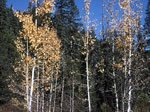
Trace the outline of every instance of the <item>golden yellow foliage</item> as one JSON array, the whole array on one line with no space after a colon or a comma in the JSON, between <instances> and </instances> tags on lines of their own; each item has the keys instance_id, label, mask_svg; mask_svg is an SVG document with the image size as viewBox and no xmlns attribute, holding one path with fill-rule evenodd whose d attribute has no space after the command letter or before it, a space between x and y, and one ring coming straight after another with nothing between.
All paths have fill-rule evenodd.
<instances>
[{"instance_id":1,"label":"golden yellow foliage","mask_svg":"<svg viewBox=\"0 0 150 112\"><path fill-rule=\"evenodd\" d=\"M19 62L18 59L15 66L15 72L19 72L25 77L26 77L27 63L29 66L29 81L31 78L32 66L34 65L43 67L42 66L44 65L44 72L43 77L45 81L45 83L49 81L50 79L50 75L49 77L50 72L57 73L58 73L60 59L61 59L60 51L61 43L57 36L57 33L54 27L49 28L50 20L51 22L50 18L46 17L42 22L40 27L37 28L37 26L33 21L33 15L23 12L15 12L15 16L18 17L20 22L22 22L23 27L21 31L20 30L20 35L15 42L18 51L21 57L21 59ZM38 8L39 16L42 15L44 15L46 13L51 13L53 10L54 0L50 1L51 0L44 0L42 4L42 7ZM24 81L22 85L24 85L23 87L25 87L25 81ZM27 42L28 44L28 48L27 47ZM35 2L34 0L31 2ZM27 48L28 50L28 54L27 52ZM35 57L36 59L36 60L34 59ZM44 22L44 26L43 24Z\"/></svg>"},{"instance_id":2,"label":"golden yellow foliage","mask_svg":"<svg viewBox=\"0 0 150 112\"><path fill-rule=\"evenodd\" d=\"M36 32L36 27L32 20L34 18L30 15L25 14L17 12L16 11L16 15L23 24L23 29L20 33L21 36L26 40L28 37L30 45L30 50L37 56L37 60L45 60L49 62L47 63L51 63L58 62L60 59L60 51L61 43L59 39L58 41L57 34L57 33L55 29L53 28L50 29L48 25L46 23L43 27L39 27ZM19 43L18 42L18 50L21 51L25 50L25 47L23 50ZM19 38L17 41L19 42Z\"/></svg>"},{"instance_id":3,"label":"golden yellow foliage","mask_svg":"<svg viewBox=\"0 0 150 112\"><path fill-rule=\"evenodd\" d=\"M44 0L42 4L42 8L41 6L38 10L38 15L41 16L39 15L44 15L46 13L52 13L54 9L54 4L55 0Z\"/></svg>"}]
</instances>

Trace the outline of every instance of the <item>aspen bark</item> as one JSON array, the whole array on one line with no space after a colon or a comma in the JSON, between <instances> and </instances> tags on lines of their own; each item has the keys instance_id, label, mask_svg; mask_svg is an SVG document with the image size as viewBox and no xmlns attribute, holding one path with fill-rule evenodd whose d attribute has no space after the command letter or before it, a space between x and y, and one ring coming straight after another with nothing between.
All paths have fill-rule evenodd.
<instances>
[{"instance_id":1,"label":"aspen bark","mask_svg":"<svg viewBox=\"0 0 150 112\"><path fill-rule=\"evenodd\" d=\"M131 60L132 52L132 43L131 34L130 37L130 41L129 45L130 43L129 48L129 69L128 73L129 77L129 81L128 84L129 82L128 96L128 107L127 112L131 112L131 105L132 91L132 87L131 80L132 82L131 77L131 70L132 58Z\"/></svg>"},{"instance_id":2,"label":"aspen bark","mask_svg":"<svg viewBox=\"0 0 150 112\"><path fill-rule=\"evenodd\" d=\"M52 95L53 97L52 93L53 95L52 89L53 91L53 72L52 72L51 76L51 80L50 87L51 85L50 92L50 100L49 98L50 102L49 100L50 103L49 108L49 112L51 112L52 108Z\"/></svg>"},{"instance_id":3,"label":"aspen bark","mask_svg":"<svg viewBox=\"0 0 150 112\"><path fill-rule=\"evenodd\" d=\"M132 82L131 84L132 81L131 76L131 72L132 58L132 33L131 28L129 30L129 68L128 72L129 82L128 81L129 86L128 91L128 107L127 112L131 112L131 105L132 91ZM129 27L130 27L132 27L131 22L132 21L130 18L129 23ZM132 15L131 14L131 7L130 5L129 11L129 15L128 16ZM127 1L130 3L130 0Z\"/></svg>"},{"instance_id":4,"label":"aspen bark","mask_svg":"<svg viewBox=\"0 0 150 112\"><path fill-rule=\"evenodd\" d=\"M115 47L114 34L112 39L113 41L112 49L113 55L113 75L114 79L113 77L114 85L114 89L116 101L116 112L119 112L119 109L118 96L116 82L116 77L114 65L115 65L115 56L114 58Z\"/></svg>"},{"instance_id":5,"label":"aspen bark","mask_svg":"<svg viewBox=\"0 0 150 112\"><path fill-rule=\"evenodd\" d=\"M29 108L29 81L28 83L29 79L29 65L27 61L26 75L26 88L27 102L27 112L28 112ZM27 37L27 57L28 59L29 52L28 47L29 47L28 43L29 45L28 39Z\"/></svg>"},{"instance_id":6,"label":"aspen bark","mask_svg":"<svg viewBox=\"0 0 150 112\"><path fill-rule=\"evenodd\" d=\"M29 112L31 112L32 104L32 98L34 85L34 77L35 67L37 66L34 65L32 69L32 77L31 84L30 97L29 108Z\"/></svg>"},{"instance_id":7,"label":"aspen bark","mask_svg":"<svg viewBox=\"0 0 150 112\"><path fill-rule=\"evenodd\" d=\"M72 102L71 104L72 104L71 110L72 108L72 112L74 112L74 79L73 66L73 62L71 66L72 76L73 74L72 81L72 98L71 96L72 100L71 98ZM72 50L71 52L71 58L73 55ZM72 48L72 40L71 42L71 50Z\"/></svg>"},{"instance_id":8,"label":"aspen bark","mask_svg":"<svg viewBox=\"0 0 150 112\"><path fill-rule=\"evenodd\" d=\"M72 88L72 112L74 112L74 75L73 73L73 77Z\"/></svg>"},{"instance_id":9,"label":"aspen bark","mask_svg":"<svg viewBox=\"0 0 150 112\"><path fill-rule=\"evenodd\" d=\"M44 112L45 103L44 98L44 89L42 91L42 112ZM44 88L44 86L42 87Z\"/></svg>"},{"instance_id":10,"label":"aspen bark","mask_svg":"<svg viewBox=\"0 0 150 112\"><path fill-rule=\"evenodd\" d=\"M63 75L63 80L62 89L61 102L61 112L62 112L63 106L64 93L64 77Z\"/></svg>"},{"instance_id":11,"label":"aspen bark","mask_svg":"<svg viewBox=\"0 0 150 112\"><path fill-rule=\"evenodd\" d=\"M38 71L37 84L37 112L39 112L39 68L38 66Z\"/></svg>"},{"instance_id":12,"label":"aspen bark","mask_svg":"<svg viewBox=\"0 0 150 112\"><path fill-rule=\"evenodd\" d=\"M86 46L87 44L86 51L86 66L87 80L87 88L88 98L88 102L89 112L91 112L91 106L90 93L89 80L89 65L88 60L89 62L89 54L88 43L89 45L88 40L88 36L87 39ZM88 35L89 35L89 34L88 33Z\"/></svg>"},{"instance_id":13,"label":"aspen bark","mask_svg":"<svg viewBox=\"0 0 150 112\"><path fill-rule=\"evenodd\" d=\"M127 58L126 53L126 48L124 48L124 73L125 77L124 75L123 85L123 89L122 102L122 112L125 112L125 104L126 92L126 88L127 84L126 86L127 74L127 60L126 62ZM125 46L126 44L126 39L125 41ZM125 36L124 35L124 37L125 37Z\"/></svg>"},{"instance_id":14,"label":"aspen bark","mask_svg":"<svg viewBox=\"0 0 150 112\"><path fill-rule=\"evenodd\" d=\"M57 76L56 74L56 78L55 87L55 94L54 101L53 112L55 112L56 99L56 95L57 91L56 92L57 88Z\"/></svg>"},{"instance_id":15,"label":"aspen bark","mask_svg":"<svg viewBox=\"0 0 150 112\"><path fill-rule=\"evenodd\" d=\"M86 0L85 3L86 17L86 21L87 27L86 25L87 29L87 33L85 34L87 34L85 38L86 38L86 43L85 41L86 49L86 59L85 57L86 65L86 73L87 83L87 87L88 101L88 108L89 112L91 112L91 105L90 90L90 86L89 81L90 83L89 78L89 37L90 39L89 32L89 26L90 28L89 22L90 24L89 17L90 12L89 9L90 11L90 6L91 0Z\"/></svg>"},{"instance_id":16,"label":"aspen bark","mask_svg":"<svg viewBox=\"0 0 150 112\"><path fill-rule=\"evenodd\" d=\"M70 88L70 112L72 111L72 90Z\"/></svg>"},{"instance_id":17,"label":"aspen bark","mask_svg":"<svg viewBox=\"0 0 150 112\"><path fill-rule=\"evenodd\" d=\"M43 100L45 99L44 96L44 61L43 63L43 73L42 82L43 86L42 89L42 112L44 112L45 101Z\"/></svg>"}]
</instances>

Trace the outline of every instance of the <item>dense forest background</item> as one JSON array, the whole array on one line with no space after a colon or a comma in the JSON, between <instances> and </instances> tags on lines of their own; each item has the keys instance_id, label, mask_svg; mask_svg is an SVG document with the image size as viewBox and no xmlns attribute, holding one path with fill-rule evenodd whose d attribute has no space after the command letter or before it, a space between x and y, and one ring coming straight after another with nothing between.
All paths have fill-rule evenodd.
<instances>
[{"instance_id":1,"label":"dense forest background","mask_svg":"<svg viewBox=\"0 0 150 112\"><path fill-rule=\"evenodd\" d=\"M148 1L146 13L145 24L141 25L142 10L143 6L140 0L102 0L102 30L99 35L95 34L97 23L91 21L90 16L90 6L91 0L84 0L85 4L84 10L86 15L81 19L79 12L74 0L31 0L26 11L14 11L12 5L9 9L6 4L8 0L0 0L0 112L150 112L150 1Z\"/></svg>"}]
</instances>

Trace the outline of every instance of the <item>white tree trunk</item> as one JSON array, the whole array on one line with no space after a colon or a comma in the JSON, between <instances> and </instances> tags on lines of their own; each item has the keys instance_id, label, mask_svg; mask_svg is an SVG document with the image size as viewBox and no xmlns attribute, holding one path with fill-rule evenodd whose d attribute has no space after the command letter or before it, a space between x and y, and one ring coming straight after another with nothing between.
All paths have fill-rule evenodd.
<instances>
[{"instance_id":1,"label":"white tree trunk","mask_svg":"<svg viewBox=\"0 0 150 112\"><path fill-rule=\"evenodd\" d=\"M39 110L40 110L40 112L42 111L42 96L40 95L40 98L39 98L40 100ZM39 91L42 92L42 91ZM41 93L40 94L41 94Z\"/></svg>"},{"instance_id":2,"label":"white tree trunk","mask_svg":"<svg viewBox=\"0 0 150 112\"><path fill-rule=\"evenodd\" d=\"M89 77L89 37L90 39L89 31L90 23L89 18L90 10L89 12L91 0L85 0L85 5L86 15L85 19L86 17L86 22L87 26L86 24L87 31L86 35L87 34L85 38L86 38L86 42L84 43L86 46L86 60L85 58L86 64L86 75L87 77L86 76L87 80L87 87L88 101L88 108L89 112L91 112L91 106L90 91L90 86L89 82L90 84Z\"/></svg>"},{"instance_id":3,"label":"white tree trunk","mask_svg":"<svg viewBox=\"0 0 150 112\"><path fill-rule=\"evenodd\" d=\"M70 112L72 111L72 90L70 88Z\"/></svg>"},{"instance_id":4,"label":"white tree trunk","mask_svg":"<svg viewBox=\"0 0 150 112\"><path fill-rule=\"evenodd\" d=\"M28 76L29 78L29 65L27 61L26 75L26 89L27 103L27 112L28 112L29 108L29 81L28 83L29 79ZM28 44L28 37L27 39L27 57L28 59L29 51L28 49L29 45L28 47L29 42Z\"/></svg>"},{"instance_id":5,"label":"white tree trunk","mask_svg":"<svg viewBox=\"0 0 150 112\"><path fill-rule=\"evenodd\" d=\"M72 112L74 112L74 73L71 75L73 75L72 80L72 95L71 100L72 102L71 103L72 107L71 108ZM71 72L73 72L73 64L72 62L71 68ZM73 56L73 52L71 52L71 58ZM72 48L72 40L71 42L71 50Z\"/></svg>"},{"instance_id":6,"label":"white tree trunk","mask_svg":"<svg viewBox=\"0 0 150 112\"><path fill-rule=\"evenodd\" d=\"M44 112L45 101L43 100L45 99L44 96L44 61L43 63L43 72L42 83L43 87L42 88L42 112Z\"/></svg>"},{"instance_id":7,"label":"white tree trunk","mask_svg":"<svg viewBox=\"0 0 150 112\"><path fill-rule=\"evenodd\" d=\"M53 86L53 73L52 71L51 80L50 87L51 85L50 92L50 100L49 98L50 102L49 100L50 103L49 108L49 112L51 112L52 108L52 98L53 94L52 96L53 92L52 94Z\"/></svg>"},{"instance_id":8,"label":"white tree trunk","mask_svg":"<svg viewBox=\"0 0 150 112\"><path fill-rule=\"evenodd\" d=\"M26 90L27 102L27 109L28 107L27 112L28 112L29 108L29 87L28 82L29 84L28 79L29 81L28 76L29 76L28 71L28 64L27 62L27 66L26 77Z\"/></svg>"},{"instance_id":9,"label":"white tree trunk","mask_svg":"<svg viewBox=\"0 0 150 112\"><path fill-rule=\"evenodd\" d=\"M31 112L32 104L32 98L34 85L34 75L35 67L37 66L34 65L32 69L32 77L31 84L30 97L29 108L29 112Z\"/></svg>"},{"instance_id":10,"label":"white tree trunk","mask_svg":"<svg viewBox=\"0 0 150 112\"><path fill-rule=\"evenodd\" d=\"M130 37L130 41L129 45L130 43L129 48L129 69L128 73L129 77L129 81L128 84L129 82L128 96L128 107L127 112L131 112L131 102L132 94L132 90L131 77L131 70L132 58L131 60L132 52L132 44L131 35Z\"/></svg>"},{"instance_id":11,"label":"white tree trunk","mask_svg":"<svg viewBox=\"0 0 150 112\"><path fill-rule=\"evenodd\" d=\"M113 55L113 75L114 79L113 77L114 85L114 89L116 101L116 112L119 112L119 109L118 96L116 84L116 77L114 65L115 65L115 56L114 58L115 47L114 34L112 39L113 41L112 49Z\"/></svg>"},{"instance_id":12,"label":"white tree trunk","mask_svg":"<svg viewBox=\"0 0 150 112\"><path fill-rule=\"evenodd\" d=\"M44 85L43 83L42 92L42 112L44 112L45 103L44 98L45 97L44 94ZM44 79L42 79L43 81L41 82L44 82Z\"/></svg>"},{"instance_id":13,"label":"white tree trunk","mask_svg":"<svg viewBox=\"0 0 150 112\"><path fill-rule=\"evenodd\" d=\"M88 60L89 56L88 43L89 39L88 41L88 37L87 39L86 46L87 44L86 51L86 66L87 80L87 90L88 98L88 102L89 112L91 112L91 105L90 92L89 79L89 62L88 64L89 58ZM88 35L89 35L89 34L88 33Z\"/></svg>"},{"instance_id":14,"label":"white tree trunk","mask_svg":"<svg viewBox=\"0 0 150 112\"><path fill-rule=\"evenodd\" d=\"M123 88L122 102L122 112L125 112L125 104L126 92L126 88L127 84L126 86L127 76L127 59L126 52L126 48L124 48L124 74L125 72L124 76L125 74L124 78L123 82L124 80L123 85L124 83ZM126 42L125 40L125 44L126 46Z\"/></svg>"},{"instance_id":15,"label":"white tree trunk","mask_svg":"<svg viewBox=\"0 0 150 112\"><path fill-rule=\"evenodd\" d=\"M39 112L39 68L38 66L38 71L37 84L37 112Z\"/></svg>"},{"instance_id":16,"label":"white tree trunk","mask_svg":"<svg viewBox=\"0 0 150 112\"><path fill-rule=\"evenodd\" d=\"M57 91L56 92L57 88L57 76L56 74L56 78L55 87L55 94L54 101L53 112L55 112L56 99L56 95Z\"/></svg>"},{"instance_id":17,"label":"white tree trunk","mask_svg":"<svg viewBox=\"0 0 150 112\"><path fill-rule=\"evenodd\" d=\"M63 82L62 89L61 102L61 112L62 112L63 104L64 92L64 75L63 78Z\"/></svg>"},{"instance_id":18,"label":"white tree trunk","mask_svg":"<svg viewBox=\"0 0 150 112\"><path fill-rule=\"evenodd\" d=\"M131 112L131 105L132 91L132 85L131 80L132 82L131 75L131 71L132 57L132 32L130 27L129 34L129 67L128 74L129 80L128 85L129 83L128 96L128 107L127 112ZM129 26L132 27L131 22L131 20L129 20ZM128 16L132 15L131 14L131 9L129 9L129 15ZM128 0L128 3L132 2L129 0ZM129 5L130 5L131 4L129 4Z\"/></svg>"},{"instance_id":19,"label":"white tree trunk","mask_svg":"<svg viewBox=\"0 0 150 112\"><path fill-rule=\"evenodd\" d=\"M72 112L74 112L74 75L73 73L73 77L72 88Z\"/></svg>"}]
</instances>

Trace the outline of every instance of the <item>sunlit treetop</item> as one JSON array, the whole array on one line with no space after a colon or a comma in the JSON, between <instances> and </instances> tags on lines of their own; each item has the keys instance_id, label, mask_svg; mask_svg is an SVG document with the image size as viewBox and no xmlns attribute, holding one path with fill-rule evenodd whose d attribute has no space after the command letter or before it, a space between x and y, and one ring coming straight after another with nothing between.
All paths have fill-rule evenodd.
<instances>
[{"instance_id":1,"label":"sunlit treetop","mask_svg":"<svg viewBox=\"0 0 150 112\"><path fill-rule=\"evenodd\" d=\"M49 73L50 71L55 69L55 70L59 68L55 66L58 62L59 63L61 57L60 54L61 41L58 39L57 34L57 33L54 27L49 28L49 24L51 24L51 22L50 18L46 17L46 18L42 20L41 24L45 23L43 24L45 25L40 25L40 27L37 27L35 23L33 21L33 15L23 12L16 12L15 14L19 19L20 22L22 22L22 26L23 28L20 32L20 36L15 43L16 43L17 48L21 55L22 61L22 63L29 63L29 65L36 63L38 65L44 63L45 67L45 73ZM49 8L54 6L53 5L54 1L45 0L42 4L42 5L38 10L41 14L50 13L54 10L50 9ZM30 52L28 56L26 55L26 51L25 44L24 46L22 40L28 41L29 43L29 52ZM32 58L36 57L36 61L35 63L35 60ZM33 2L35 2L34 0ZM32 56L34 55L34 57Z\"/></svg>"},{"instance_id":2,"label":"sunlit treetop","mask_svg":"<svg viewBox=\"0 0 150 112\"><path fill-rule=\"evenodd\" d=\"M54 6L55 0L44 0L42 4L42 7L39 7L38 10L38 14L39 16L47 13L52 13L54 10Z\"/></svg>"}]
</instances>

